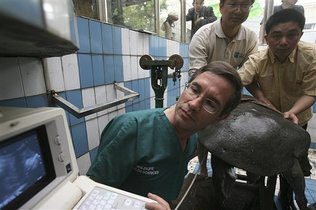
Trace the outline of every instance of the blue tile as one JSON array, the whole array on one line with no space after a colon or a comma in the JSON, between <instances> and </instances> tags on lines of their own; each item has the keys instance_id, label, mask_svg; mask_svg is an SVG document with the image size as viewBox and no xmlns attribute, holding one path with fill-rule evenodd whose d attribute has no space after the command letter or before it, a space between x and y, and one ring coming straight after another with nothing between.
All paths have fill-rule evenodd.
<instances>
[{"instance_id":1,"label":"blue tile","mask_svg":"<svg viewBox=\"0 0 316 210\"><path fill-rule=\"evenodd\" d=\"M309 178L305 178L305 182L306 186L305 190L305 194L308 201L308 203L315 203L316 201L316 180L311 179Z\"/></svg>"},{"instance_id":2,"label":"blue tile","mask_svg":"<svg viewBox=\"0 0 316 210\"><path fill-rule=\"evenodd\" d=\"M167 88L165 92L167 92L167 96L168 97L164 98L164 102L165 101L167 102L167 106L171 106L173 103L173 82L171 78L168 79L168 84Z\"/></svg>"},{"instance_id":3,"label":"blue tile","mask_svg":"<svg viewBox=\"0 0 316 210\"><path fill-rule=\"evenodd\" d=\"M114 75L115 68L114 67L114 60L113 55L104 55L103 58L104 63L105 79L105 84L112 84L114 81L115 80Z\"/></svg>"},{"instance_id":4,"label":"blue tile","mask_svg":"<svg viewBox=\"0 0 316 210\"><path fill-rule=\"evenodd\" d=\"M144 81L144 91L145 105L145 109L149 109L150 107L150 90L151 92L150 78L145 78Z\"/></svg>"},{"instance_id":5,"label":"blue tile","mask_svg":"<svg viewBox=\"0 0 316 210\"><path fill-rule=\"evenodd\" d=\"M157 37L153 35L151 35L149 41L149 54L152 56L157 56L158 46L158 37Z\"/></svg>"},{"instance_id":6,"label":"blue tile","mask_svg":"<svg viewBox=\"0 0 316 210\"><path fill-rule=\"evenodd\" d=\"M77 26L78 20L79 17L75 16L71 18L70 19L70 34L72 42L79 48L79 43L78 30Z\"/></svg>"},{"instance_id":7,"label":"blue tile","mask_svg":"<svg viewBox=\"0 0 316 210\"><path fill-rule=\"evenodd\" d=\"M183 62L183 67L181 69L181 73L184 74L182 73L186 74L187 74L187 73L189 69L189 59L188 58L184 58L183 60L184 64Z\"/></svg>"},{"instance_id":8,"label":"blue tile","mask_svg":"<svg viewBox=\"0 0 316 210\"><path fill-rule=\"evenodd\" d=\"M58 95L66 100L67 100L66 96L66 92L62 91L64 92L58 92ZM65 111L68 124L70 125L70 115L68 111L64 109ZM52 107L60 107L60 106L54 103L50 103L49 106Z\"/></svg>"},{"instance_id":9,"label":"blue tile","mask_svg":"<svg viewBox=\"0 0 316 210\"><path fill-rule=\"evenodd\" d=\"M189 45L185 43L180 43L180 56L182 56L183 58L187 57L185 58L189 57L188 53L188 49Z\"/></svg>"},{"instance_id":10,"label":"blue tile","mask_svg":"<svg viewBox=\"0 0 316 210\"><path fill-rule=\"evenodd\" d=\"M93 53L97 53L101 54L103 52L102 49L102 38L101 27L101 23L97 21L91 20L89 20L89 26L90 36L91 52Z\"/></svg>"},{"instance_id":11,"label":"blue tile","mask_svg":"<svg viewBox=\"0 0 316 210\"><path fill-rule=\"evenodd\" d=\"M145 109L144 99L144 95L145 89L144 91L145 85L144 79L140 79L139 81L138 79L139 85L139 90L140 98L139 96L140 105L139 105L141 110Z\"/></svg>"},{"instance_id":12,"label":"blue tile","mask_svg":"<svg viewBox=\"0 0 316 210\"><path fill-rule=\"evenodd\" d=\"M106 54L113 54L113 27L110 25L106 24L102 24L102 37L103 53Z\"/></svg>"},{"instance_id":13,"label":"blue tile","mask_svg":"<svg viewBox=\"0 0 316 210\"><path fill-rule=\"evenodd\" d=\"M98 149L98 147L95 148L89 151L91 152L89 152L91 163L92 163L95 159L97 155Z\"/></svg>"},{"instance_id":14,"label":"blue tile","mask_svg":"<svg viewBox=\"0 0 316 210\"><path fill-rule=\"evenodd\" d=\"M25 98L23 97L21 98L17 98L13 99L5 100L0 101L0 106L6 106L21 107L27 107L27 103Z\"/></svg>"},{"instance_id":15,"label":"blue tile","mask_svg":"<svg viewBox=\"0 0 316 210\"><path fill-rule=\"evenodd\" d=\"M138 80L133 80L131 83L131 89L134 91L139 93L139 85ZM132 101L135 103L137 102L138 104L139 99L139 98Z\"/></svg>"},{"instance_id":16,"label":"blue tile","mask_svg":"<svg viewBox=\"0 0 316 210\"><path fill-rule=\"evenodd\" d=\"M66 91L66 100L74 105L78 108L83 108L83 105L81 91L79 90L72 90L70 91ZM84 118L78 118L74 116L70 113L69 114L69 123L70 125L74 125L80 123L84 121Z\"/></svg>"},{"instance_id":17,"label":"blue tile","mask_svg":"<svg viewBox=\"0 0 316 210\"><path fill-rule=\"evenodd\" d=\"M91 51L90 43L89 26L88 20L80 17L78 19L78 27L79 45L79 51L77 52L84 53L90 53Z\"/></svg>"},{"instance_id":18,"label":"blue tile","mask_svg":"<svg viewBox=\"0 0 316 210\"><path fill-rule=\"evenodd\" d=\"M40 94L42 95L31 96L26 98L26 100L29 108L30 107L34 107L32 108L41 107L47 107L48 105L48 99L46 94Z\"/></svg>"},{"instance_id":19,"label":"blue tile","mask_svg":"<svg viewBox=\"0 0 316 210\"><path fill-rule=\"evenodd\" d=\"M139 100L142 101L144 100L144 96L145 90L144 91L145 87L145 83L144 79L140 79L138 80L139 86L139 93L140 95Z\"/></svg>"},{"instance_id":20,"label":"blue tile","mask_svg":"<svg viewBox=\"0 0 316 210\"><path fill-rule=\"evenodd\" d=\"M86 88L93 87L93 79L92 66L91 55L83 54L78 54L78 62L79 66L80 80L81 88Z\"/></svg>"},{"instance_id":21,"label":"blue tile","mask_svg":"<svg viewBox=\"0 0 316 210\"><path fill-rule=\"evenodd\" d=\"M88 143L86 129L85 123L82 123L78 124L71 126L70 130L71 130L72 137L75 154L77 158L88 152Z\"/></svg>"},{"instance_id":22,"label":"blue tile","mask_svg":"<svg viewBox=\"0 0 316 210\"><path fill-rule=\"evenodd\" d=\"M121 29L122 28L113 26L113 53L116 55L120 55L122 54L122 50L121 33Z\"/></svg>"},{"instance_id":23,"label":"blue tile","mask_svg":"<svg viewBox=\"0 0 316 210\"><path fill-rule=\"evenodd\" d=\"M94 86L104 85L105 83L105 76L103 60L103 56L101 55L92 55L93 74Z\"/></svg>"},{"instance_id":24,"label":"blue tile","mask_svg":"<svg viewBox=\"0 0 316 210\"><path fill-rule=\"evenodd\" d=\"M117 82L122 82L124 80L123 75L123 66L122 55L114 55L114 80Z\"/></svg>"},{"instance_id":25,"label":"blue tile","mask_svg":"<svg viewBox=\"0 0 316 210\"><path fill-rule=\"evenodd\" d=\"M163 56L163 57L167 56L167 39L166 39L159 37L158 38L158 48L157 55L159 56Z\"/></svg>"},{"instance_id":26,"label":"blue tile","mask_svg":"<svg viewBox=\"0 0 316 210\"><path fill-rule=\"evenodd\" d=\"M242 91L243 96L244 95L247 95L252 96L252 94L244 87Z\"/></svg>"}]
</instances>

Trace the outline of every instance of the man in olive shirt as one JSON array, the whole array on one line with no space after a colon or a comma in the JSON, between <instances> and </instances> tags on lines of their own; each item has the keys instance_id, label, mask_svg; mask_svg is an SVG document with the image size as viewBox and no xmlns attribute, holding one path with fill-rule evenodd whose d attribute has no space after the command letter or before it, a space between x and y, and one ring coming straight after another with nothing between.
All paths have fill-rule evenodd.
<instances>
[{"instance_id":1,"label":"man in olive shirt","mask_svg":"<svg viewBox=\"0 0 316 210\"><path fill-rule=\"evenodd\" d=\"M243 83L252 95L264 103L282 112L284 117L306 129L308 122L312 117L312 110L311 108L315 101L316 97L316 45L311 43L307 43L300 41L305 23L305 17L299 12L292 9L284 9L272 15L268 20L265 27L266 34L265 38L269 48L249 56L249 60L245 63L238 72L241 77ZM294 176L298 174L309 176L311 167L308 158L308 153L303 158L299 159L299 165L298 170L290 172ZM291 191L285 192L289 186L281 175L280 196L282 200L283 209L290 209L291 201L283 201L292 195ZM296 201L307 199L305 198L298 198L296 194ZM305 179L302 180L302 186L305 186ZM306 207L299 206L304 210Z\"/></svg>"}]
</instances>

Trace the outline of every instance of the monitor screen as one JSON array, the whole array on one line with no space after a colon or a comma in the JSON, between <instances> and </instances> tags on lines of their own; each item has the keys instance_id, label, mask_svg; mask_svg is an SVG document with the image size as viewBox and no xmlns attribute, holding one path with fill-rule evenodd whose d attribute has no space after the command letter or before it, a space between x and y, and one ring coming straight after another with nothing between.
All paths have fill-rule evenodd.
<instances>
[{"instance_id":1,"label":"monitor screen","mask_svg":"<svg viewBox=\"0 0 316 210\"><path fill-rule=\"evenodd\" d=\"M23 133L0 142L0 199L0 209L16 209L21 206L52 181L56 176L55 174L45 125L43 125Z\"/></svg>"}]
</instances>

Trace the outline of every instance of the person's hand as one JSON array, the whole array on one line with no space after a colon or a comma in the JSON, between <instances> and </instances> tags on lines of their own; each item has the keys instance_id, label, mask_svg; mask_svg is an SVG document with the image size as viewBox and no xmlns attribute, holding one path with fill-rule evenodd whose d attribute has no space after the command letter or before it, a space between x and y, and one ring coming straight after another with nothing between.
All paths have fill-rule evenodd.
<instances>
[{"instance_id":1,"label":"person's hand","mask_svg":"<svg viewBox=\"0 0 316 210\"><path fill-rule=\"evenodd\" d=\"M204 17L199 17L195 22L196 25L201 24L203 23Z\"/></svg>"},{"instance_id":2,"label":"person's hand","mask_svg":"<svg viewBox=\"0 0 316 210\"><path fill-rule=\"evenodd\" d=\"M284 118L289 120L296 124L298 124L298 120L299 121L296 115L292 112L284 112L283 117L284 115Z\"/></svg>"},{"instance_id":3,"label":"person's hand","mask_svg":"<svg viewBox=\"0 0 316 210\"><path fill-rule=\"evenodd\" d=\"M162 198L157 195L156 195L152 193L148 193L148 198L149 198L157 202L158 203L153 202L149 202L145 204L145 208L149 210L171 210L171 209L167 201L166 201Z\"/></svg>"}]
</instances>

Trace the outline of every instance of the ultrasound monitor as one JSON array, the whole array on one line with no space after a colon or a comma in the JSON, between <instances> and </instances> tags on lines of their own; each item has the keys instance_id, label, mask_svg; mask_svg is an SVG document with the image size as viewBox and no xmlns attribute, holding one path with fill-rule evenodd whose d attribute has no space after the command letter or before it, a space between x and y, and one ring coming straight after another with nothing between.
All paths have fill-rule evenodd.
<instances>
[{"instance_id":1,"label":"ultrasound monitor","mask_svg":"<svg viewBox=\"0 0 316 210\"><path fill-rule=\"evenodd\" d=\"M0 107L0 209L6 210L19 209L70 209L75 210L80 209L90 209L96 206L97 201L113 209L145 209L145 202L153 202L150 199L95 182L86 176L83 175L79 176L77 163L67 121L66 115L63 109L46 107L44 108L28 108ZM104 200L96 199L101 197L110 199Z\"/></svg>"},{"instance_id":2,"label":"ultrasound monitor","mask_svg":"<svg viewBox=\"0 0 316 210\"><path fill-rule=\"evenodd\" d=\"M49 146L44 142L47 142L47 134L44 126L41 126L11 138L6 141L0 143L0 180L2 180L0 183L0 209L17 209L25 201L29 199L43 188L49 184L52 180L56 178L55 171L53 170L53 164Z\"/></svg>"},{"instance_id":3,"label":"ultrasound monitor","mask_svg":"<svg viewBox=\"0 0 316 210\"><path fill-rule=\"evenodd\" d=\"M72 144L66 120L62 109L56 108L40 108L36 109L26 108L18 108L0 107L0 205L0 209L16 209L21 208L28 209L32 208L37 204L44 201L46 196L58 189L64 183L68 181L72 181L78 176L78 170L73 151L68 148L72 148Z\"/></svg>"}]
</instances>

